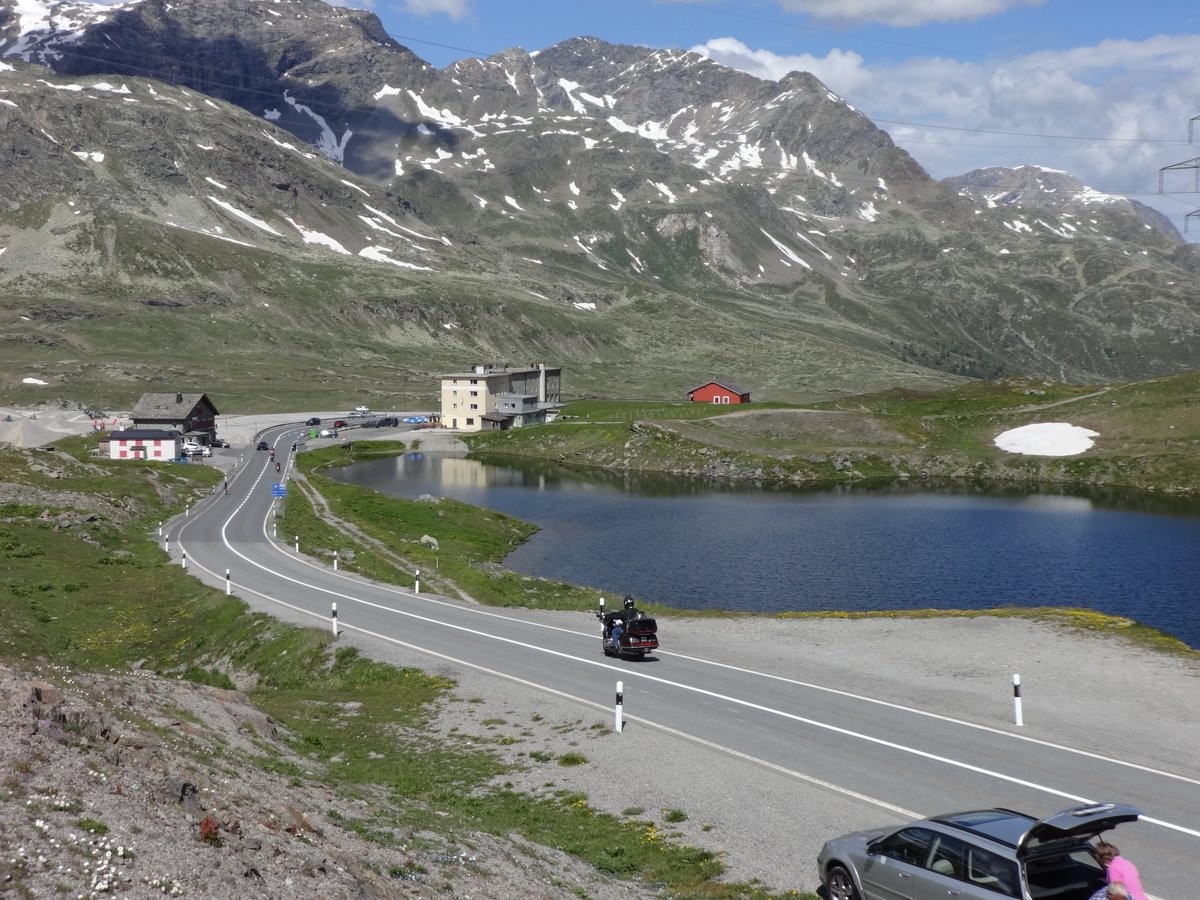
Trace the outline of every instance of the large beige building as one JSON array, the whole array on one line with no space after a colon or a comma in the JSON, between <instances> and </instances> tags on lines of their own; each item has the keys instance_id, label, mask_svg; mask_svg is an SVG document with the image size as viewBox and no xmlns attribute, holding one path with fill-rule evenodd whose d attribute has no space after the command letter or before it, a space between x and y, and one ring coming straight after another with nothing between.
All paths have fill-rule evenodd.
<instances>
[{"instance_id":1,"label":"large beige building","mask_svg":"<svg viewBox=\"0 0 1200 900\"><path fill-rule=\"evenodd\" d=\"M441 422L443 426L464 431L499 430L547 421L553 418L561 404L561 368L538 363L523 367L507 365L475 364L471 370L443 375L441 381Z\"/></svg>"}]
</instances>

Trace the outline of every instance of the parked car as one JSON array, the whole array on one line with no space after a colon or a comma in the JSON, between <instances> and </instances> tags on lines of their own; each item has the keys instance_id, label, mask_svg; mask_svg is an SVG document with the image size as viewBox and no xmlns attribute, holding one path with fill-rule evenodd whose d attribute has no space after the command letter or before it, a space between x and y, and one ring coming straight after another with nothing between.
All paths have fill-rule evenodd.
<instances>
[{"instance_id":1,"label":"parked car","mask_svg":"<svg viewBox=\"0 0 1200 900\"><path fill-rule=\"evenodd\" d=\"M398 427L400 423L398 417L383 417L378 420L376 427Z\"/></svg>"},{"instance_id":2,"label":"parked car","mask_svg":"<svg viewBox=\"0 0 1200 900\"><path fill-rule=\"evenodd\" d=\"M318 436L322 438L330 438L337 437L337 430L329 428L325 428L320 430Z\"/></svg>"},{"instance_id":3,"label":"parked car","mask_svg":"<svg viewBox=\"0 0 1200 900\"><path fill-rule=\"evenodd\" d=\"M372 414L368 406L357 406L353 412L348 415L351 417L368 417Z\"/></svg>"},{"instance_id":4,"label":"parked car","mask_svg":"<svg viewBox=\"0 0 1200 900\"><path fill-rule=\"evenodd\" d=\"M264 440L260 440L256 446L256 451L266 451L270 450L270 445Z\"/></svg>"},{"instance_id":5,"label":"parked car","mask_svg":"<svg viewBox=\"0 0 1200 900\"><path fill-rule=\"evenodd\" d=\"M899 897L955 897L964 900L995 900L999 897L1022 898L1054 896L1055 900L1085 900L1106 883L1105 871L1094 855L1091 839L1123 822L1137 821L1141 811L1125 804L1105 803L1067 809L1043 819L1002 808L955 813L923 819L904 826L856 832L828 841L817 856L823 896L831 900L881 900Z\"/></svg>"},{"instance_id":6,"label":"parked car","mask_svg":"<svg viewBox=\"0 0 1200 900\"><path fill-rule=\"evenodd\" d=\"M333 429L338 429L348 427L346 420L336 420L333 424Z\"/></svg>"},{"instance_id":7,"label":"parked car","mask_svg":"<svg viewBox=\"0 0 1200 900\"><path fill-rule=\"evenodd\" d=\"M306 420L305 424L308 426L315 426L320 425L321 421L319 417L314 416Z\"/></svg>"},{"instance_id":8,"label":"parked car","mask_svg":"<svg viewBox=\"0 0 1200 900\"><path fill-rule=\"evenodd\" d=\"M189 456L194 457L212 457L212 450L210 447L203 445L194 445L189 448L185 449L185 453Z\"/></svg>"},{"instance_id":9,"label":"parked car","mask_svg":"<svg viewBox=\"0 0 1200 900\"><path fill-rule=\"evenodd\" d=\"M229 440L218 438L213 441L213 446L226 449L230 448Z\"/></svg>"},{"instance_id":10,"label":"parked car","mask_svg":"<svg viewBox=\"0 0 1200 900\"><path fill-rule=\"evenodd\" d=\"M415 416L410 416L404 417L401 421L407 424L418 424L427 423L429 420L428 416L422 416L419 415Z\"/></svg>"}]
</instances>

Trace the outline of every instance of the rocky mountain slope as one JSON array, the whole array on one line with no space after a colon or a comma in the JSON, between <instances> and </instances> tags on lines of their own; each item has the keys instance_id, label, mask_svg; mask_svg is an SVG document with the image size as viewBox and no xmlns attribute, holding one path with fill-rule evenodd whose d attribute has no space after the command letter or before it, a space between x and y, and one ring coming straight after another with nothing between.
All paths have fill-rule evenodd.
<instances>
[{"instance_id":1,"label":"rocky mountain slope","mask_svg":"<svg viewBox=\"0 0 1200 900\"><path fill-rule=\"evenodd\" d=\"M136 1L117 6L0 0L0 178L11 187L0 198L0 382L20 393L23 377L39 377L65 394L108 393L110 406L148 382L199 381L239 403L258 395L345 393L347 377L402 404L432 398L432 375L477 359L547 359L569 367L569 395L675 396L711 376L735 378L761 399L796 399L899 385L937 387L961 378L1031 373L1080 382L1138 378L1198 368L1200 251L1128 201L1086 205L1087 191L1039 182L1021 187L1021 206L995 200L999 186L973 181L936 182L861 113L804 72L767 82L690 54L575 39L533 54L517 49L435 70L389 37L373 15L312 0L281 0L266 8L246 0Z\"/></svg>"},{"instance_id":2,"label":"rocky mountain slope","mask_svg":"<svg viewBox=\"0 0 1200 900\"><path fill-rule=\"evenodd\" d=\"M631 882L620 882L553 848L533 845L512 834L501 839L485 833L446 835L410 827L382 830L364 823L396 802L382 788L340 793L326 782L324 766L291 751L274 720L254 707L242 692L208 687L144 672L92 674L41 661L0 667L0 762L9 774L0 801L5 817L0 882L4 896L186 896L210 898L395 898L399 897L554 898L570 894L615 900L652 896L657 893Z\"/></svg>"}]
</instances>

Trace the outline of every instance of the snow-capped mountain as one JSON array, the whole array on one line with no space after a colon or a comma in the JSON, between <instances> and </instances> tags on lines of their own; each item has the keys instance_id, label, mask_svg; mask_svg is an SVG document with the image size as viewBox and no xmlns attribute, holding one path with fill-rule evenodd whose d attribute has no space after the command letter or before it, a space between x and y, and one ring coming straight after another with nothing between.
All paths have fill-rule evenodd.
<instances>
[{"instance_id":1,"label":"snow-capped mountain","mask_svg":"<svg viewBox=\"0 0 1200 900\"><path fill-rule=\"evenodd\" d=\"M1065 174L1029 167L935 182L866 117L807 73L767 82L691 54L576 39L533 53L518 49L436 70L390 38L373 15L312 0L137 0L119 5L0 0L0 119L9 149L0 164L0 283L9 289L9 318L21 340L78 341L128 310L113 297L171 311L190 341L226 316L262 338L261 310L288 309L291 319L268 330L303 328L302 348L353 326L357 351L413 358L414 384L429 370L480 356L572 357L585 385L623 369L631 394L676 389L714 371L786 396L1026 372L1080 379L1132 377L1196 368L1198 251L1128 200L1104 202ZM80 295L97 306L79 316Z\"/></svg>"},{"instance_id":2,"label":"snow-capped mountain","mask_svg":"<svg viewBox=\"0 0 1200 900\"><path fill-rule=\"evenodd\" d=\"M945 184L959 192L962 196L986 203L989 208L1004 207L1018 209L1067 211L1081 217L1089 226L1096 226L1098 222L1086 219L1090 212L1103 206L1133 213L1148 227L1170 234L1177 234L1177 230L1166 216L1136 200L1095 190L1066 172L1035 165L1025 165L1016 168L994 167L977 170L942 180Z\"/></svg>"}]
</instances>

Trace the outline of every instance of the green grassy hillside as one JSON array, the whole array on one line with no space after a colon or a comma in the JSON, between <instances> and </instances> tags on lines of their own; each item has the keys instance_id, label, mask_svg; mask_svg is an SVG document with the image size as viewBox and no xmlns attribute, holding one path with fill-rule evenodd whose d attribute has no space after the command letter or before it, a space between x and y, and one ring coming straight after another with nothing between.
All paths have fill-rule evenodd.
<instances>
[{"instance_id":1,"label":"green grassy hillside","mask_svg":"<svg viewBox=\"0 0 1200 900\"><path fill-rule=\"evenodd\" d=\"M927 477L1089 485L1171 493L1200 492L1200 373L1121 385L1076 386L1026 379L974 382L939 392L897 390L796 407L776 403L721 407L692 404L571 403L553 424L468 436L473 452L548 459L571 465L630 471L651 471L772 482L848 481L866 478ZM1025 456L998 450L993 441L998 434L1021 425L1060 421L1099 432L1093 447L1081 455L1066 457Z\"/></svg>"}]
</instances>

